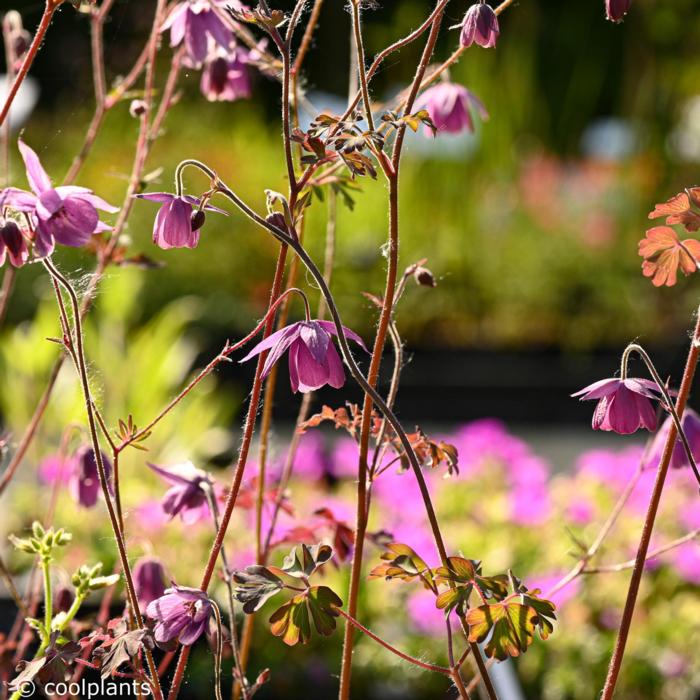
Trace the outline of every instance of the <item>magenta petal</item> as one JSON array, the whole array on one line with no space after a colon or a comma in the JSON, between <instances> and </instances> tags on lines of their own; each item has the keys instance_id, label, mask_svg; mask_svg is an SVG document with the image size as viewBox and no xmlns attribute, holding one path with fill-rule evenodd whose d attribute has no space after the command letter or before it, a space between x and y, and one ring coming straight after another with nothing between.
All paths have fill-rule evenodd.
<instances>
[{"instance_id":1,"label":"magenta petal","mask_svg":"<svg viewBox=\"0 0 700 700\"><path fill-rule=\"evenodd\" d=\"M0 193L0 208L7 206L21 212L29 213L35 210L37 203L37 197L32 193L12 187L3 189Z\"/></svg>"},{"instance_id":2,"label":"magenta petal","mask_svg":"<svg viewBox=\"0 0 700 700\"><path fill-rule=\"evenodd\" d=\"M342 362L334 345L331 342L327 352L326 359L328 370L328 384L337 389L341 388L345 382L345 374Z\"/></svg>"},{"instance_id":3,"label":"magenta petal","mask_svg":"<svg viewBox=\"0 0 700 700\"><path fill-rule=\"evenodd\" d=\"M639 425L652 433L657 428L657 416L653 406L650 401L646 397L639 394L634 394L637 407L637 411L639 418Z\"/></svg>"},{"instance_id":4,"label":"magenta petal","mask_svg":"<svg viewBox=\"0 0 700 700\"><path fill-rule=\"evenodd\" d=\"M333 335L338 336L337 331L334 321L317 320L313 322L316 323L329 333ZM368 351L361 337L347 327L343 326L343 329L346 336L356 342L363 349L368 352Z\"/></svg>"},{"instance_id":5,"label":"magenta petal","mask_svg":"<svg viewBox=\"0 0 700 700\"><path fill-rule=\"evenodd\" d=\"M645 396L651 399L658 399L661 392L656 382L650 380L637 378L629 378L623 381L627 389L643 396Z\"/></svg>"},{"instance_id":6,"label":"magenta petal","mask_svg":"<svg viewBox=\"0 0 700 700\"><path fill-rule=\"evenodd\" d=\"M219 45L225 49L229 49L231 45L233 37L232 33L213 10L209 10L202 14L206 30Z\"/></svg>"},{"instance_id":7,"label":"magenta petal","mask_svg":"<svg viewBox=\"0 0 700 700\"><path fill-rule=\"evenodd\" d=\"M36 214L40 219L47 220L57 212L60 210L63 204L63 200L59 193L54 189L49 188L45 190L39 195L36 208Z\"/></svg>"},{"instance_id":8,"label":"magenta petal","mask_svg":"<svg viewBox=\"0 0 700 700\"><path fill-rule=\"evenodd\" d=\"M71 197L64 201L62 209L49 220L46 224L56 241L64 245L78 247L87 243L97 226L99 219L98 215L93 206L82 200Z\"/></svg>"},{"instance_id":9,"label":"magenta petal","mask_svg":"<svg viewBox=\"0 0 700 700\"><path fill-rule=\"evenodd\" d=\"M198 623L193 622L187 625L181 633L179 637L179 641L182 645L187 646L193 644L201 635L204 631L207 623L207 618Z\"/></svg>"},{"instance_id":10,"label":"magenta petal","mask_svg":"<svg viewBox=\"0 0 700 700\"><path fill-rule=\"evenodd\" d=\"M305 345L316 362L320 364L324 362L329 343L331 342L329 334L318 324L310 323L301 323L299 327L300 338Z\"/></svg>"},{"instance_id":11,"label":"magenta petal","mask_svg":"<svg viewBox=\"0 0 700 700\"><path fill-rule=\"evenodd\" d=\"M298 324L294 324L287 328L288 333L282 335L278 342L276 343L267 357L263 369L262 376L267 378L272 368L292 344L298 337Z\"/></svg>"},{"instance_id":12,"label":"magenta petal","mask_svg":"<svg viewBox=\"0 0 700 700\"><path fill-rule=\"evenodd\" d=\"M187 20L185 32L185 43L188 54L195 63L199 65L205 60L207 52L207 43L206 22L202 14L197 14L189 12L187 16Z\"/></svg>"},{"instance_id":13,"label":"magenta petal","mask_svg":"<svg viewBox=\"0 0 700 700\"><path fill-rule=\"evenodd\" d=\"M111 213L119 212L119 207L113 206L100 197L88 190L88 191L76 193L74 196L87 202L97 209ZM74 189L70 187L57 187L56 190L61 196L65 196L65 190Z\"/></svg>"},{"instance_id":14,"label":"magenta petal","mask_svg":"<svg viewBox=\"0 0 700 700\"><path fill-rule=\"evenodd\" d=\"M609 395L615 392L621 384L621 380L614 378L607 378L609 379L600 380L571 395L573 397L581 397L581 400L587 400L598 399Z\"/></svg>"},{"instance_id":15,"label":"magenta petal","mask_svg":"<svg viewBox=\"0 0 700 700\"><path fill-rule=\"evenodd\" d=\"M279 343L285 342L287 348L291 342L291 340L287 341L288 336L295 335L298 331L298 324L292 324L292 325L279 330L273 333L258 343L240 362L241 363L245 362L264 351L269 349Z\"/></svg>"},{"instance_id":16,"label":"magenta petal","mask_svg":"<svg viewBox=\"0 0 700 700\"><path fill-rule=\"evenodd\" d=\"M168 203L176 199L176 195L170 193L164 192L155 192L153 193L146 193L138 194L134 195L134 197L145 200L150 201L161 203Z\"/></svg>"},{"instance_id":17,"label":"magenta petal","mask_svg":"<svg viewBox=\"0 0 700 700\"><path fill-rule=\"evenodd\" d=\"M188 2L182 2L175 7L170 13L164 22L161 26L160 31L163 32L170 28L170 46L176 46L181 43L185 33L186 21L188 9Z\"/></svg>"},{"instance_id":18,"label":"magenta petal","mask_svg":"<svg viewBox=\"0 0 700 700\"><path fill-rule=\"evenodd\" d=\"M296 366L299 382L298 390L302 393L307 393L315 390L325 385L328 379L328 367L316 362L305 344L301 342L297 342L293 346L290 352L290 363L293 361Z\"/></svg>"},{"instance_id":19,"label":"magenta petal","mask_svg":"<svg viewBox=\"0 0 700 700\"><path fill-rule=\"evenodd\" d=\"M603 430L611 430L620 434L630 434L636 431L640 425L640 418L637 398L642 398L622 385L618 390L609 400L609 404L605 420L602 426ZM647 399L647 404L651 407Z\"/></svg>"},{"instance_id":20,"label":"magenta petal","mask_svg":"<svg viewBox=\"0 0 700 700\"><path fill-rule=\"evenodd\" d=\"M46 190L51 188L51 182L36 153L20 139L18 142L18 146L25 164L27 176L31 188L37 195Z\"/></svg>"}]
</instances>

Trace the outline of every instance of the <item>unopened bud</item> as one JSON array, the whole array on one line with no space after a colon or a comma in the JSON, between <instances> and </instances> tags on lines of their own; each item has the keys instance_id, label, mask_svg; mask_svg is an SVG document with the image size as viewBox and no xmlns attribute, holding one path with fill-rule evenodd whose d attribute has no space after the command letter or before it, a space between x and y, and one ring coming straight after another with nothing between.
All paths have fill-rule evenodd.
<instances>
[{"instance_id":1,"label":"unopened bud","mask_svg":"<svg viewBox=\"0 0 700 700\"><path fill-rule=\"evenodd\" d=\"M414 279L418 285L423 286L432 287L436 287L436 282L435 278L433 274L429 269L422 266L417 266L413 274Z\"/></svg>"},{"instance_id":2,"label":"unopened bud","mask_svg":"<svg viewBox=\"0 0 700 700\"><path fill-rule=\"evenodd\" d=\"M198 230L204 225L206 218L205 214L203 210L197 210L193 212L191 219L191 226L193 232Z\"/></svg>"},{"instance_id":3,"label":"unopened bud","mask_svg":"<svg viewBox=\"0 0 700 700\"><path fill-rule=\"evenodd\" d=\"M130 115L135 118L141 117L145 112L146 114L147 106L144 100L139 99L135 99L130 102L129 111Z\"/></svg>"}]
</instances>

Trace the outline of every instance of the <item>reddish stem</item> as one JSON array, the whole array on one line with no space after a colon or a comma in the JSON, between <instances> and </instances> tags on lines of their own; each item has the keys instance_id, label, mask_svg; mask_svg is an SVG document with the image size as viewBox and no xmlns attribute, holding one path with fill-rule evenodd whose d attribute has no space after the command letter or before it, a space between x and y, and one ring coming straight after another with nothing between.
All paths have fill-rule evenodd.
<instances>
[{"instance_id":1,"label":"reddish stem","mask_svg":"<svg viewBox=\"0 0 700 700\"><path fill-rule=\"evenodd\" d=\"M33 63L50 24L54 13L58 7L62 4L63 0L46 0L45 8L39 25L29 49L19 70L16 76L1 112L0 113L0 125L4 124L14 100L18 92L20 87Z\"/></svg>"},{"instance_id":2,"label":"reddish stem","mask_svg":"<svg viewBox=\"0 0 700 700\"><path fill-rule=\"evenodd\" d=\"M676 425L672 423L670 427L644 523L623 613L601 700L611 700L614 695L621 668L638 595L640 584L644 569L655 520L670 462L675 446L677 435ZM699 313L679 392L675 406L678 416L682 417L696 371L700 349L700 315Z\"/></svg>"}]
</instances>

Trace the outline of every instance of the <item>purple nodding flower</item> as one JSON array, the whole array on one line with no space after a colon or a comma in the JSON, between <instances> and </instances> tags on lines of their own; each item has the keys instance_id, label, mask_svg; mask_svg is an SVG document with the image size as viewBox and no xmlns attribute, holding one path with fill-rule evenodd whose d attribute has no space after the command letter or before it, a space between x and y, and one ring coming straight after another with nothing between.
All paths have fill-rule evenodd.
<instances>
[{"instance_id":1,"label":"purple nodding flower","mask_svg":"<svg viewBox=\"0 0 700 700\"><path fill-rule=\"evenodd\" d=\"M255 346L240 362L244 362L267 350L271 350L266 359L263 369L263 378L267 376L276 362L289 350L289 367L291 388L293 392L309 393L327 384L335 388L343 387L345 375L340 357L332 341L332 335L338 335L334 322L318 320L309 320L292 324L272 334ZM352 331L344 327L345 335L366 350L363 340Z\"/></svg>"},{"instance_id":2,"label":"purple nodding flower","mask_svg":"<svg viewBox=\"0 0 700 700\"><path fill-rule=\"evenodd\" d=\"M55 242L68 246L79 247L86 244L93 234L109 230L109 226L100 221L97 209L112 213L118 210L86 188L74 186L59 186L54 188L36 153L19 139L18 145L25 164L26 172L31 192L27 192L16 188L6 188L0 192L0 206L12 208L19 212L30 214L36 222L36 229L34 242L37 253L41 256L49 255L53 250Z\"/></svg>"},{"instance_id":3,"label":"purple nodding flower","mask_svg":"<svg viewBox=\"0 0 700 700\"><path fill-rule=\"evenodd\" d=\"M165 586L164 582L165 578L164 568L160 560L150 556L146 556L138 560L134 566L133 571L133 578L135 591L141 612L144 613L148 605L155 600L163 596L165 590Z\"/></svg>"},{"instance_id":4,"label":"purple nodding flower","mask_svg":"<svg viewBox=\"0 0 700 700\"><path fill-rule=\"evenodd\" d=\"M606 17L609 20L616 23L620 23L629 10L632 0L605 0Z\"/></svg>"},{"instance_id":5,"label":"purple nodding flower","mask_svg":"<svg viewBox=\"0 0 700 700\"><path fill-rule=\"evenodd\" d=\"M209 474L197 468L190 461L164 468L148 462L150 468L172 485L163 498L161 504L164 512L172 518L179 514L183 522L190 524L198 521L205 512L209 512L208 499L206 489L214 487L214 483Z\"/></svg>"},{"instance_id":6,"label":"purple nodding flower","mask_svg":"<svg viewBox=\"0 0 700 700\"><path fill-rule=\"evenodd\" d=\"M101 487L96 457L93 448L89 446L83 446L77 450L72 459L73 468L69 483L69 488L75 501L85 508L91 508L96 504L101 491ZM111 480L112 464L105 454L101 452L101 456L109 487L111 492L112 487Z\"/></svg>"},{"instance_id":7,"label":"purple nodding flower","mask_svg":"<svg viewBox=\"0 0 700 700\"><path fill-rule=\"evenodd\" d=\"M177 46L184 40L188 58L193 67L199 67L204 61L206 57L210 38L223 49L229 49L233 41L233 35L216 11L209 0L185 0L174 7L161 27L161 31L170 30L170 40L171 46Z\"/></svg>"},{"instance_id":8,"label":"purple nodding flower","mask_svg":"<svg viewBox=\"0 0 700 700\"><path fill-rule=\"evenodd\" d=\"M474 122L471 112L472 108L476 110L483 121L488 120L489 116L485 106L471 91L459 84L444 81L430 88L421 95L418 106L426 109L438 130L450 133L459 133L465 130L474 132ZM428 135L433 134L427 126L424 132Z\"/></svg>"},{"instance_id":9,"label":"purple nodding flower","mask_svg":"<svg viewBox=\"0 0 700 700\"><path fill-rule=\"evenodd\" d=\"M696 463L700 460L700 417L693 409L686 408L681 418L681 423ZM658 466L664 451L667 438L673 422L672 416L668 416L657 433L654 437L647 462L648 466L653 467ZM670 462L670 468L678 469L690 466L686 452L681 440L677 436Z\"/></svg>"},{"instance_id":10,"label":"purple nodding flower","mask_svg":"<svg viewBox=\"0 0 700 700\"><path fill-rule=\"evenodd\" d=\"M212 611L212 605L206 593L199 589L178 586L174 582L171 588L166 589L163 595L149 603L146 610L147 616L156 620L155 631L155 640L160 643L165 643L176 639L184 646L192 645L201 635L205 630Z\"/></svg>"},{"instance_id":11,"label":"purple nodding flower","mask_svg":"<svg viewBox=\"0 0 700 700\"><path fill-rule=\"evenodd\" d=\"M495 47L500 31L497 16L493 9L483 0L471 6L465 16L461 27L460 42L461 46L465 48L469 47L474 43L485 48L490 48Z\"/></svg>"},{"instance_id":12,"label":"purple nodding flower","mask_svg":"<svg viewBox=\"0 0 700 700\"><path fill-rule=\"evenodd\" d=\"M200 87L202 93L208 101L226 101L231 102L241 99L248 99L251 95L251 83L248 65L250 53L242 48L236 48L227 53L219 49L209 56L202 72Z\"/></svg>"},{"instance_id":13,"label":"purple nodding flower","mask_svg":"<svg viewBox=\"0 0 700 700\"><path fill-rule=\"evenodd\" d=\"M652 431L656 429L657 420L652 401L659 398L659 390L655 382L646 379L632 378L621 379L609 378L594 383L571 395L582 400L598 399L598 403L593 416L592 425L594 430L613 431L620 434L631 434L642 428Z\"/></svg>"},{"instance_id":14,"label":"purple nodding flower","mask_svg":"<svg viewBox=\"0 0 700 700\"><path fill-rule=\"evenodd\" d=\"M203 210L199 209L201 203L198 198L188 195L176 195L163 192L134 195L138 198L163 204L156 215L153 230L153 240L156 245L165 250L173 248L194 248L198 245L201 227L205 224L205 216ZM225 211L208 204L203 209L227 215Z\"/></svg>"},{"instance_id":15,"label":"purple nodding flower","mask_svg":"<svg viewBox=\"0 0 700 700\"><path fill-rule=\"evenodd\" d=\"M29 256L29 252L26 239L20 227L15 221L8 219L4 221L0 219L0 268L7 258L16 269L22 266L27 262Z\"/></svg>"}]
</instances>

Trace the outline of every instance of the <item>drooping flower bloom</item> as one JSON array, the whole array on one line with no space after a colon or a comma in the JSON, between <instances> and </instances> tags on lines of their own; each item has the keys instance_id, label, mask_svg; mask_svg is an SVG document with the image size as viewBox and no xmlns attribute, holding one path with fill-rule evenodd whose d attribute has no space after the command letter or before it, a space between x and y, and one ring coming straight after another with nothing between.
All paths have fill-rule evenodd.
<instances>
[{"instance_id":1,"label":"drooping flower bloom","mask_svg":"<svg viewBox=\"0 0 700 700\"><path fill-rule=\"evenodd\" d=\"M29 252L26 239L17 223L11 220L0 220L0 267L4 264L6 259L16 268L23 266L27 261L29 256Z\"/></svg>"},{"instance_id":2,"label":"drooping flower bloom","mask_svg":"<svg viewBox=\"0 0 700 700\"><path fill-rule=\"evenodd\" d=\"M165 494L161 503L164 512L172 518L179 514L183 522L190 524L196 522L209 512L207 493L206 489L214 488L214 483L209 474L197 468L190 461L165 468L149 463L148 466L173 486Z\"/></svg>"},{"instance_id":3,"label":"drooping flower bloom","mask_svg":"<svg viewBox=\"0 0 700 700\"><path fill-rule=\"evenodd\" d=\"M480 0L480 2L471 6L465 16L461 26L460 43L462 47L469 47L474 43L485 48L495 47L500 32L497 16L493 9L484 0Z\"/></svg>"},{"instance_id":4,"label":"drooping flower bloom","mask_svg":"<svg viewBox=\"0 0 700 700\"><path fill-rule=\"evenodd\" d=\"M335 323L328 321L310 320L292 324L274 333L256 345L240 362L244 362L267 350L271 350L263 366L263 378L267 376L276 362L289 350L289 363L290 381L293 392L309 393L327 384L335 388L343 387L345 375L340 357L332 341L332 336L337 334ZM344 327L344 331L347 337L353 340L366 350L362 339L352 331Z\"/></svg>"},{"instance_id":5,"label":"drooping flower bloom","mask_svg":"<svg viewBox=\"0 0 700 700\"><path fill-rule=\"evenodd\" d=\"M620 23L629 10L632 0L605 0L606 14L607 19L616 23Z\"/></svg>"},{"instance_id":6,"label":"drooping flower bloom","mask_svg":"<svg viewBox=\"0 0 700 700\"><path fill-rule=\"evenodd\" d=\"M17 211L30 214L36 223L36 233L34 242L37 253L41 256L49 255L53 250L55 242L68 246L79 247L87 243L93 234L109 230L111 228L99 220L98 209L112 213L119 209L110 205L87 188L74 186L59 186L54 188L36 153L20 140L18 145L25 164L27 177L32 192L28 192L15 188L6 188L0 192L0 206L9 207Z\"/></svg>"},{"instance_id":7,"label":"drooping flower bloom","mask_svg":"<svg viewBox=\"0 0 700 700\"><path fill-rule=\"evenodd\" d=\"M160 643L166 643L172 640L177 640L183 645L191 645L198 639L205 630L212 611L212 604L204 591L197 589L179 586L173 583L172 587L165 590L164 595L154 600L147 606L146 613L150 618L156 620L155 631L155 640Z\"/></svg>"},{"instance_id":8,"label":"drooping flower bloom","mask_svg":"<svg viewBox=\"0 0 700 700\"><path fill-rule=\"evenodd\" d=\"M164 595L165 587L164 581L165 577L164 569L162 563L154 557L146 556L138 560L134 566L133 571L133 579L136 596L138 600L141 612L144 612L149 604Z\"/></svg>"},{"instance_id":9,"label":"drooping flower bloom","mask_svg":"<svg viewBox=\"0 0 700 700\"><path fill-rule=\"evenodd\" d=\"M599 400L592 421L592 429L616 432L620 434L632 434L642 427L652 432L657 426L656 414L651 401L659 398L659 389L653 381L636 378L609 378L594 383L572 395L583 400Z\"/></svg>"},{"instance_id":10,"label":"drooping flower bloom","mask_svg":"<svg viewBox=\"0 0 700 700\"><path fill-rule=\"evenodd\" d=\"M231 102L241 99L248 99L251 95L251 83L248 65L249 61L249 52L241 48L235 48L229 53L219 49L209 56L202 72L200 87L202 93L208 101L227 101Z\"/></svg>"},{"instance_id":11,"label":"drooping flower bloom","mask_svg":"<svg viewBox=\"0 0 700 700\"><path fill-rule=\"evenodd\" d=\"M475 109L484 121L488 120L489 116L485 106L471 91L459 84L444 81L424 91L417 105L426 109L438 130L450 133L459 133L465 130L474 132L474 121L470 110ZM433 134L427 126L424 132L428 135Z\"/></svg>"},{"instance_id":12,"label":"drooping flower bloom","mask_svg":"<svg viewBox=\"0 0 700 700\"><path fill-rule=\"evenodd\" d=\"M686 277L697 270L700 259L700 242L694 239L687 239L680 241L674 230L667 226L659 226L648 230L644 239L639 242L639 255L643 257L642 270L645 277L651 277L653 286L674 286L677 280L677 273L679 268Z\"/></svg>"},{"instance_id":13,"label":"drooping flower bloom","mask_svg":"<svg viewBox=\"0 0 700 700\"><path fill-rule=\"evenodd\" d=\"M209 38L224 49L229 49L233 40L233 35L216 11L209 0L185 0L174 7L161 27L161 31L170 30L170 40L171 46L177 46L184 40L188 58L194 67L199 67L206 58L208 48Z\"/></svg>"},{"instance_id":14,"label":"drooping flower bloom","mask_svg":"<svg viewBox=\"0 0 700 700\"><path fill-rule=\"evenodd\" d=\"M693 409L686 408L681 419L681 423L696 463L700 460L700 417ZM651 446L647 463L649 467L656 467L660 462L673 420L669 415L655 436ZM676 437L676 442L671 456L670 467L676 469L690 466L685 449L680 439Z\"/></svg>"},{"instance_id":15,"label":"drooping flower bloom","mask_svg":"<svg viewBox=\"0 0 700 700\"><path fill-rule=\"evenodd\" d=\"M199 208L201 203L198 198L188 195L178 195L162 192L135 195L138 198L163 204L156 215L153 230L153 242L162 249L181 248L194 248L198 245L201 229L205 221L204 211ZM225 211L208 204L203 209L209 211L214 211L226 215Z\"/></svg>"},{"instance_id":16,"label":"drooping flower bloom","mask_svg":"<svg viewBox=\"0 0 700 700\"><path fill-rule=\"evenodd\" d=\"M69 489L75 501L85 508L91 508L96 504L101 490L98 467L95 453L92 447L86 445L78 449L72 459L72 474L69 481ZM105 454L101 453L102 462L106 475L107 481L111 489L112 464Z\"/></svg>"}]
</instances>

